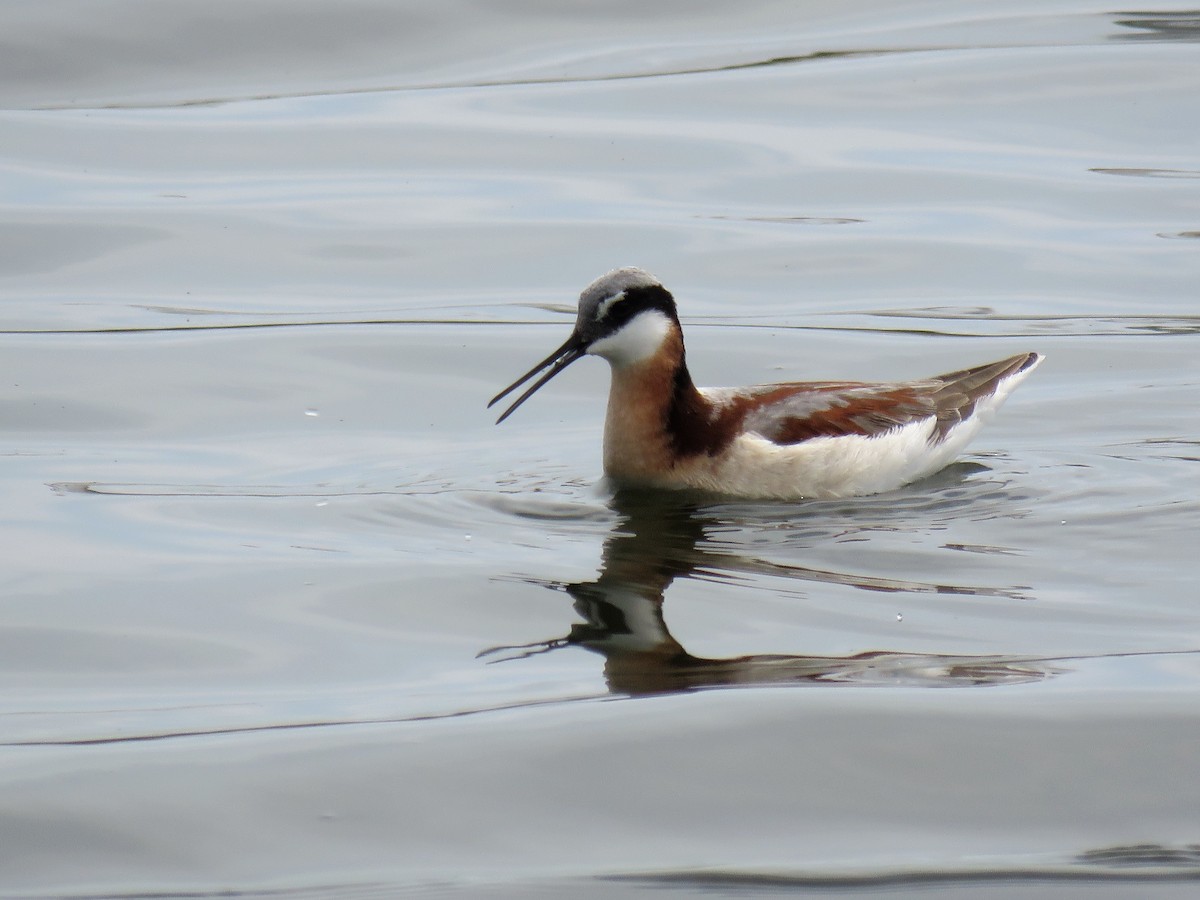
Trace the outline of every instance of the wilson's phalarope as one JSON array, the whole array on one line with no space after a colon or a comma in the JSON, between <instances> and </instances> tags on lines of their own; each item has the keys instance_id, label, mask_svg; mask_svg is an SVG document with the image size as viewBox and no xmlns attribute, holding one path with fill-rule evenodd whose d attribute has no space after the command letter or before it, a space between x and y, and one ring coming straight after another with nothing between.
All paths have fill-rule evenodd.
<instances>
[{"instance_id":1,"label":"wilson's phalarope","mask_svg":"<svg viewBox=\"0 0 1200 900\"><path fill-rule=\"evenodd\" d=\"M687 369L682 332L673 296L655 277L638 268L619 268L597 279L581 293L575 330L562 346L491 400L489 407L548 368L497 420L499 424L545 383L586 353L605 358L613 369L604 436L604 471L617 484L664 488L690 488L749 498L830 498L887 491L936 472L953 460L1015 387L1042 361L1038 353L1025 353L992 363L915 381L877 384L842 382L783 383L736 388L696 388Z\"/></svg>"}]
</instances>

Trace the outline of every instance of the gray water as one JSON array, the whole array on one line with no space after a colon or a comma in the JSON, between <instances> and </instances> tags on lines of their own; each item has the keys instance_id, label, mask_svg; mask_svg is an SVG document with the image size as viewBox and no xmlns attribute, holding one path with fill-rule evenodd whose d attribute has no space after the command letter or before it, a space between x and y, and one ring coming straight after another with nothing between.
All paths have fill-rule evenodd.
<instances>
[{"instance_id":1,"label":"gray water","mask_svg":"<svg viewBox=\"0 0 1200 900\"><path fill-rule=\"evenodd\" d=\"M1193 897L1200 876L1200 631L1195 535L1200 531L1200 13L1181 5L1118 13L1089 2L636 3L114 2L0 6L0 553L0 895L11 897L673 896L820 893L973 897ZM1048 356L959 463L924 483L865 500L772 504L613 494L599 478L606 369L582 361L497 428L485 401L566 338L579 289L608 268L632 263L652 269L677 295L698 383L915 378L1031 349Z\"/></svg>"}]
</instances>

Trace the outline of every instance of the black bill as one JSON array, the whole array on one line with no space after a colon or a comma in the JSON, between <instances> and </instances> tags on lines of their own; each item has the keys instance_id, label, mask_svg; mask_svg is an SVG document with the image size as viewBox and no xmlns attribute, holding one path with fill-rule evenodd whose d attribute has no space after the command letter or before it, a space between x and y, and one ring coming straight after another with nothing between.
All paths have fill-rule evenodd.
<instances>
[{"instance_id":1,"label":"black bill","mask_svg":"<svg viewBox=\"0 0 1200 900\"><path fill-rule=\"evenodd\" d=\"M565 343L532 369L498 394L487 404L489 408L543 370L550 366L548 371L512 403L496 420L496 425L502 422L508 417L529 397L561 371L585 354L586 346L577 335L573 334Z\"/></svg>"}]
</instances>

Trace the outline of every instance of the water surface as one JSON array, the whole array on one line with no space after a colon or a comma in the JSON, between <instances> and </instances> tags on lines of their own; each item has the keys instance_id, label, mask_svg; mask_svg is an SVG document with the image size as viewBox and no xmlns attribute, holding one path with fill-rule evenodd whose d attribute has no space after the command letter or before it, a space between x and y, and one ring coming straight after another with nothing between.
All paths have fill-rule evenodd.
<instances>
[{"instance_id":1,"label":"water surface","mask_svg":"<svg viewBox=\"0 0 1200 900\"><path fill-rule=\"evenodd\" d=\"M1116 13L1083 1L993 6L949 3L611 5L569 13L551 4L124 3L11 5L0 17L0 300L5 587L0 604L0 893L11 897L240 896L611 896L888 891L901 896L1190 896L1200 875L1200 625L1194 543L1200 524L1200 369L1197 13L1178 5ZM690 497L615 495L600 480L599 442L607 374L596 360L578 364L498 429L483 403L566 337L577 292L603 270L628 263L652 269L678 296L696 380L716 385L799 378L878 380L922 376L1034 348L1048 358L958 464L924 483L865 500L765 504Z\"/></svg>"}]
</instances>

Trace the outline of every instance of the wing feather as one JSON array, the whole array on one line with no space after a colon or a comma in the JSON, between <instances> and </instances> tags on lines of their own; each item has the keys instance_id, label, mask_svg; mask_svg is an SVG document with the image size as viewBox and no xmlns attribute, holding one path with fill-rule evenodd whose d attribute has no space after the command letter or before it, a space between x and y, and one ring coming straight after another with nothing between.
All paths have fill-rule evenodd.
<instances>
[{"instance_id":1,"label":"wing feather","mask_svg":"<svg viewBox=\"0 0 1200 900\"><path fill-rule=\"evenodd\" d=\"M712 405L713 435L727 441L739 432L753 433L780 445L796 444L816 438L852 435L873 436L932 418L936 423L929 440L933 443L941 442L955 425L971 417L979 400L995 393L1002 381L1030 368L1040 360L1037 354L1022 354L1007 359L922 380L902 383L876 384L837 382L787 383L736 390L709 389L701 392Z\"/></svg>"}]
</instances>

